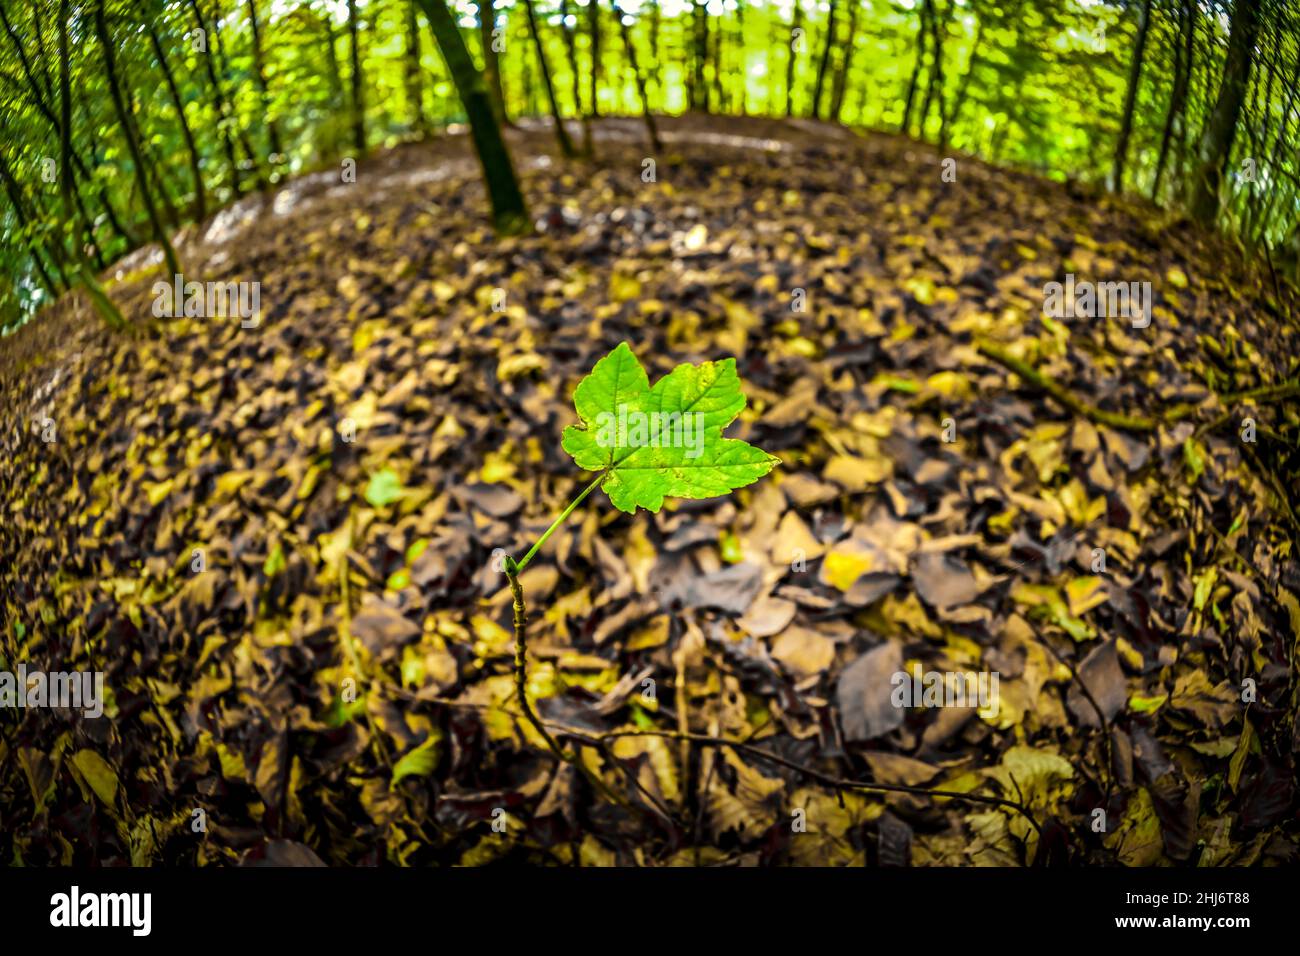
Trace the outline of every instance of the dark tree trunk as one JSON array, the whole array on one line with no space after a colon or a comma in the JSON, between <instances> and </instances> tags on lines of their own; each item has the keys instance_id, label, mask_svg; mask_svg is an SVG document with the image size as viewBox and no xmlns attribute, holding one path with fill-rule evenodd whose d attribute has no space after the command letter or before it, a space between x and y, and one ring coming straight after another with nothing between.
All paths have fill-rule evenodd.
<instances>
[{"instance_id":1,"label":"dark tree trunk","mask_svg":"<svg viewBox=\"0 0 1300 956\"><path fill-rule=\"evenodd\" d=\"M589 157L593 155L593 144L589 112L583 109L581 93L581 75L574 29L568 24L569 12L568 0L561 0L560 7L562 32L566 47L571 75L571 93L574 103L574 107L581 119L583 134L583 153Z\"/></svg>"},{"instance_id":2,"label":"dark tree trunk","mask_svg":"<svg viewBox=\"0 0 1300 956\"><path fill-rule=\"evenodd\" d=\"M217 112L222 146L228 164L228 180L235 198L242 194L242 180L229 125L232 121L230 106L218 77L213 60L211 42L205 42L202 57L212 91ZM207 40L211 39L203 14L196 0L188 0L197 26Z\"/></svg>"},{"instance_id":3,"label":"dark tree trunk","mask_svg":"<svg viewBox=\"0 0 1300 956\"><path fill-rule=\"evenodd\" d=\"M905 135L910 135L913 104L925 56L927 27L930 8L930 0L923 0L917 35L917 49L916 58L909 82L905 102L905 108L899 130Z\"/></svg>"},{"instance_id":4,"label":"dark tree trunk","mask_svg":"<svg viewBox=\"0 0 1300 956\"><path fill-rule=\"evenodd\" d=\"M980 47L984 30L984 20L979 20L965 72L962 78L945 124L948 129L954 128L960 118L961 112L968 95L970 82L976 69L981 64Z\"/></svg>"},{"instance_id":5,"label":"dark tree trunk","mask_svg":"<svg viewBox=\"0 0 1300 956\"><path fill-rule=\"evenodd\" d=\"M478 6L480 37L483 54L484 74L494 110L500 123L508 123L501 73L500 56L493 44L496 19L496 12L493 0L478 0Z\"/></svg>"},{"instance_id":6,"label":"dark tree trunk","mask_svg":"<svg viewBox=\"0 0 1300 956\"><path fill-rule=\"evenodd\" d=\"M348 17L347 22L350 44L350 78L352 134L353 146L359 156L364 155L366 150L364 79L361 70L361 62L358 19L355 0L347 0Z\"/></svg>"},{"instance_id":7,"label":"dark tree trunk","mask_svg":"<svg viewBox=\"0 0 1300 956\"><path fill-rule=\"evenodd\" d=\"M284 160L283 149L277 122L272 114L271 103L265 72L264 56L262 51L260 29L255 0L246 0L250 19L254 75L265 119L270 147L273 155L272 164L279 165Z\"/></svg>"},{"instance_id":8,"label":"dark tree trunk","mask_svg":"<svg viewBox=\"0 0 1300 956\"><path fill-rule=\"evenodd\" d=\"M648 99L645 78L639 65L633 40L630 34L630 29L624 21L622 12L615 0L611 0L616 21L618 22L624 44L634 75L641 103L649 141L652 151L658 153L662 148Z\"/></svg>"},{"instance_id":9,"label":"dark tree trunk","mask_svg":"<svg viewBox=\"0 0 1300 956\"><path fill-rule=\"evenodd\" d=\"M495 228L499 235L512 235L528 231L530 224L525 203L500 126L497 122L483 76L474 64L453 15L443 0L420 0L421 4L465 109L471 128L471 133L483 170Z\"/></svg>"},{"instance_id":10,"label":"dark tree trunk","mask_svg":"<svg viewBox=\"0 0 1300 956\"><path fill-rule=\"evenodd\" d=\"M1132 131L1134 110L1141 77L1144 56L1150 25L1152 0L1144 0L1141 11L1133 56L1131 61L1120 130L1115 152L1111 180L1111 188L1117 192L1122 191L1124 173L1129 143Z\"/></svg>"},{"instance_id":11,"label":"dark tree trunk","mask_svg":"<svg viewBox=\"0 0 1300 956\"><path fill-rule=\"evenodd\" d=\"M589 81L590 116L595 117L600 115L598 100L599 79L601 70L600 52L601 48L601 33L599 19L599 9L596 0L589 0L587 7L588 27L591 55L591 69Z\"/></svg>"},{"instance_id":12,"label":"dark tree trunk","mask_svg":"<svg viewBox=\"0 0 1300 956\"><path fill-rule=\"evenodd\" d=\"M4 24L6 32L20 59L33 103L52 128L56 139L62 135L59 119L54 114L53 94L47 85L44 89L34 73L23 44L0 8L0 21ZM72 182L74 200L87 244L98 268L104 268L105 262L85 202L77 185L78 178L88 184L93 181L80 155L73 151L71 166L61 167ZM101 185L95 192L112 230L128 247L135 245L134 239L122 224L105 189ZM93 137L93 125L88 125L88 129ZM52 102L47 103L47 95Z\"/></svg>"},{"instance_id":13,"label":"dark tree trunk","mask_svg":"<svg viewBox=\"0 0 1300 956\"><path fill-rule=\"evenodd\" d=\"M51 297L57 297L60 290L45 268L40 253L40 244L35 237L25 232L32 217L28 214L22 192L3 155L0 153L0 177L3 181L13 207L18 228L25 236L25 243L32 258L35 267Z\"/></svg>"},{"instance_id":14,"label":"dark tree trunk","mask_svg":"<svg viewBox=\"0 0 1300 956\"><path fill-rule=\"evenodd\" d=\"M830 114L829 118L835 122L840 122L849 74L854 56L857 27L861 4L861 0L850 0L850 14L843 52L833 84Z\"/></svg>"},{"instance_id":15,"label":"dark tree trunk","mask_svg":"<svg viewBox=\"0 0 1300 956\"><path fill-rule=\"evenodd\" d=\"M821 119L823 115L821 104L825 81L835 40L837 7L836 0L830 0L825 39L817 72L812 105L812 114L814 118Z\"/></svg>"},{"instance_id":16,"label":"dark tree trunk","mask_svg":"<svg viewBox=\"0 0 1300 956\"><path fill-rule=\"evenodd\" d=\"M1218 96L1200 143L1197 168L1192 188L1190 211L1193 218L1204 225L1211 225L1217 217L1219 209L1219 194L1224 171L1231 149L1252 69L1254 50L1259 27L1260 0L1237 0L1232 17L1226 61Z\"/></svg>"},{"instance_id":17,"label":"dark tree trunk","mask_svg":"<svg viewBox=\"0 0 1300 956\"><path fill-rule=\"evenodd\" d=\"M555 95L551 74L538 27L532 0L523 0L525 10L551 114L555 128L557 140L564 157L573 157L575 153L574 147L566 129Z\"/></svg>"},{"instance_id":18,"label":"dark tree trunk","mask_svg":"<svg viewBox=\"0 0 1300 956\"><path fill-rule=\"evenodd\" d=\"M71 14L67 0L60 0L58 22L60 109L60 168L65 171L72 167L71 127L72 121L70 71L68 43L68 24ZM102 319L112 328L121 329L127 324L120 312L103 291L96 277L84 263L83 254L74 241L70 277L84 288ZM71 176L62 174L59 178L64 220L70 226L73 220ZM69 229L70 234L75 236L75 229Z\"/></svg>"},{"instance_id":19,"label":"dark tree trunk","mask_svg":"<svg viewBox=\"0 0 1300 956\"><path fill-rule=\"evenodd\" d=\"M695 0L693 11L694 40L693 49L692 77L688 89L688 103L691 110L702 109L706 114L710 110L708 86L706 80L706 66L708 58L708 36L707 5L699 0Z\"/></svg>"},{"instance_id":20,"label":"dark tree trunk","mask_svg":"<svg viewBox=\"0 0 1300 956\"><path fill-rule=\"evenodd\" d=\"M796 3L794 9L790 34L787 45L788 53L786 65L785 90L786 101L785 106L785 113L787 117L793 117L794 103L793 97L797 62L797 55L796 44L802 39L796 35L801 31L802 17L802 7Z\"/></svg>"},{"instance_id":21,"label":"dark tree trunk","mask_svg":"<svg viewBox=\"0 0 1300 956\"><path fill-rule=\"evenodd\" d=\"M106 71L106 78L114 108L128 145L141 198L155 238L162 250L170 275L181 274L181 268L158 213L148 179L145 157L120 86L113 50L113 43L106 20L103 0L96 0L95 15L95 26L101 44Z\"/></svg>"},{"instance_id":22,"label":"dark tree trunk","mask_svg":"<svg viewBox=\"0 0 1300 956\"><path fill-rule=\"evenodd\" d=\"M1187 0L1183 0L1178 7L1179 34L1174 40L1175 50L1174 79L1159 148L1151 194L1152 201L1158 201L1161 185L1173 139L1175 127L1185 123L1184 109L1189 81L1191 45L1195 11Z\"/></svg>"},{"instance_id":23,"label":"dark tree trunk","mask_svg":"<svg viewBox=\"0 0 1300 956\"><path fill-rule=\"evenodd\" d=\"M427 135L429 131L429 122L424 108L418 15L414 2L407 2L405 6L406 14L405 62L404 79L407 97L412 114L412 127L422 135Z\"/></svg>"},{"instance_id":24,"label":"dark tree trunk","mask_svg":"<svg viewBox=\"0 0 1300 956\"><path fill-rule=\"evenodd\" d=\"M946 143L946 130L945 107L943 97L944 78L943 67L943 46L942 37L946 29L947 9L940 13L932 2L930 6L929 27L932 49L931 55L932 63L920 121L919 135L924 138L926 125L930 112L930 104L936 101L940 121L939 144L942 148Z\"/></svg>"},{"instance_id":25,"label":"dark tree trunk","mask_svg":"<svg viewBox=\"0 0 1300 956\"><path fill-rule=\"evenodd\" d=\"M192 211L192 215L196 222L202 222L206 217L206 198L200 164L200 156L194 136L185 113L183 100L160 39L150 16L143 15L139 18L144 24L165 79L169 94L176 112L186 146L195 195Z\"/></svg>"}]
</instances>

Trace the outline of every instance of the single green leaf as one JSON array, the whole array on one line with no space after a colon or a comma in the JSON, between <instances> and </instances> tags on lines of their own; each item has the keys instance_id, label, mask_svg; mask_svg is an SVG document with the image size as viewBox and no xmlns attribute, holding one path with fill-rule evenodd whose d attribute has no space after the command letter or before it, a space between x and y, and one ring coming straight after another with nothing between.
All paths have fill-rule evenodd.
<instances>
[{"instance_id":1,"label":"single green leaf","mask_svg":"<svg viewBox=\"0 0 1300 956\"><path fill-rule=\"evenodd\" d=\"M679 365L651 387L647 375L625 341L597 363L575 390L574 402L581 424L566 428L561 444L580 467L604 473L601 485L617 509L633 514L639 506L656 513L668 497L699 499L720 496L757 481L781 460L745 442L722 437L722 432L746 406L734 360Z\"/></svg>"},{"instance_id":2,"label":"single green leaf","mask_svg":"<svg viewBox=\"0 0 1300 956\"><path fill-rule=\"evenodd\" d=\"M434 729L426 740L401 757L393 767L392 785L395 785L407 776L427 776L433 772L438 762L438 748L442 738L441 732Z\"/></svg>"},{"instance_id":3,"label":"single green leaf","mask_svg":"<svg viewBox=\"0 0 1300 956\"><path fill-rule=\"evenodd\" d=\"M365 493L365 500L373 507L378 508L383 507L399 499L405 494L399 477L390 468L384 468L370 477Z\"/></svg>"}]
</instances>

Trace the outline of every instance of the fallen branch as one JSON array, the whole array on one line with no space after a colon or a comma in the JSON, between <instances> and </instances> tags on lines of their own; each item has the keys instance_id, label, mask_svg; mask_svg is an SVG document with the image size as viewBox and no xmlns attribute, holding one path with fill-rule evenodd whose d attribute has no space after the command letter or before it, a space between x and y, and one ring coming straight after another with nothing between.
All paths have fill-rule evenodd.
<instances>
[{"instance_id":1,"label":"fallen branch","mask_svg":"<svg viewBox=\"0 0 1300 956\"><path fill-rule=\"evenodd\" d=\"M1156 430L1162 422L1156 419L1108 411L1098 408L1083 401L1055 380L1039 372L1022 360L1014 357L1004 350L988 342L976 342L976 348L979 353L995 361L1014 373L1029 384L1046 393L1067 409L1083 416L1093 422L1124 430L1148 432Z\"/></svg>"},{"instance_id":2,"label":"fallen branch","mask_svg":"<svg viewBox=\"0 0 1300 956\"><path fill-rule=\"evenodd\" d=\"M678 731L652 730L613 731L596 734L558 724L552 724L574 740L592 746L608 756L608 742L623 737L646 736L666 738L698 746L728 748L780 765L834 789L907 794L926 797L939 797L1013 809L1025 818L1041 838L1042 830L1036 819L1022 803L999 797L903 785L856 781L839 778L782 757L752 744L701 734ZM580 760L562 748L547 726L548 722L539 718L527 696L527 624L523 590L518 577L518 565L507 555L504 566L514 598L514 617L516 652L514 661L516 696L523 715L542 737L557 758L576 767L604 794L625 807L630 806L628 801L615 793Z\"/></svg>"}]
</instances>

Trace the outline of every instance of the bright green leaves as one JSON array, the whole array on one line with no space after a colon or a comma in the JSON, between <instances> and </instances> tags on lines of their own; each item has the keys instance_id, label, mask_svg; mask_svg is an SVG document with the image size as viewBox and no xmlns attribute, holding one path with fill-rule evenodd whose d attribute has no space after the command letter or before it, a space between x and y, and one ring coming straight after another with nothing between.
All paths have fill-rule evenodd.
<instances>
[{"instance_id":1,"label":"bright green leaves","mask_svg":"<svg viewBox=\"0 0 1300 956\"><path fill-rule=\"evenodd\" d=\"M566 428L561 444L582 469L605 472L602 487L618 509L633 514L639 506L657 513L666 497L705 498L720 496L758 480L779 463L779 459L745 442L721 437L723 431L747 404L733 359L696 365L680 364L651 387L646 373L626 342L621 344L597 363L575 392L575 406L582 424Z\"/></svg>"}]
</instances>

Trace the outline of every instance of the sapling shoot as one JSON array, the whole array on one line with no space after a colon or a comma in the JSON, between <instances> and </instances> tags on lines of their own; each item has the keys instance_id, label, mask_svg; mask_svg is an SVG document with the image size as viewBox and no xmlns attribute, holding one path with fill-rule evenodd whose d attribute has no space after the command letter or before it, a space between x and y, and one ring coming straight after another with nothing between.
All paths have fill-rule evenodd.
<instances>
[{"instance_id":1,"label":"sapling shoot","mask_svg":"<svg viewBox=\"0 0 1300 956\"><path fill-rule=\"evenodd\" d=\"M681 363L651 386L647 374L626 341L597 362L575 391L574 400L580 424L566 427L561 444L580 468L598 474L563 510L518 563L507 554L502 562L513 595L516 692L525 717L558 757L585 770L585 766L562 749L537 716L526 696L526 605L519 576L551 536L595 489L601 488L616 508L632 515L640 508L657 513L667 497L699 499L722 496L758 480L779 464L781 460L741 440L724 438L722 433L747 405L733 358L696 365ZM591 774L586 774L601 790L609 791Z\"/></svg>"}]
</instances>

